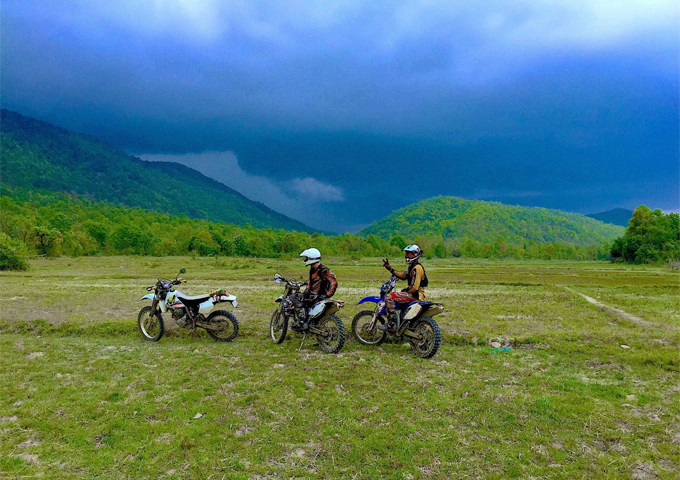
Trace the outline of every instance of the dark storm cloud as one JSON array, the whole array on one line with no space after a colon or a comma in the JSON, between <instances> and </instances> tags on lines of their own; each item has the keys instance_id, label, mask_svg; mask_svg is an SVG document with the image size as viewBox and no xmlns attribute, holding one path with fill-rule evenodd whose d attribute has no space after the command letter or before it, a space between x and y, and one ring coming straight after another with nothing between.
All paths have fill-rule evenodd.
<instances>
[{"instance_id":1,"label":"dark storm cloud","mask_svg":"<svg viewBox=\"0 0 680 480\"><path fill-rule=\"evenodd\" d=\"M413 201L441 194L589 212L620 206L631 208L642 202L668 209L678 209L678 14L672 2L596 2L591 0L542 2L318 2L120 1L116 2L8 0L2 4L2 106L102 138L136 154L165 154L215 173L224 160L225 184L233 170L246 196L256 197L246 186L264 185L287 194L265 203L310 224L331 230L356 228ZM311 188L320 184L335 194L308 202Z\"/></svg>"}]
</instances>

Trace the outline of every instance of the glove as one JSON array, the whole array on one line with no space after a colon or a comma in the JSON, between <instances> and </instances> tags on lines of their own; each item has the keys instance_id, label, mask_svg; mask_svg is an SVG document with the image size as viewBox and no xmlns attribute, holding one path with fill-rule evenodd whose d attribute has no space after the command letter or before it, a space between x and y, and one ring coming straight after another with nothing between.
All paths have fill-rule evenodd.
<instances>
[{"instance_id":1,"label":"glove","mask_svg":"<svg viewBox=\"0 0 680 480\"><path fill-rule=\"evenodd\" d=\"M390 264L388 259L386 258L384 259L383 260L383 265L388 271L392 272L392 268Z\"/></svg>"}]
</instances>

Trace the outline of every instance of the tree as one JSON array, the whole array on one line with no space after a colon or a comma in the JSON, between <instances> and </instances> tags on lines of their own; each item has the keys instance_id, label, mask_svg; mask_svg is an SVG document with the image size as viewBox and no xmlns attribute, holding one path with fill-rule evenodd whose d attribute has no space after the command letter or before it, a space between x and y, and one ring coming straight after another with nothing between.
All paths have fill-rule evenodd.
<instances>
[{"instance_id":1,"label":"tree","mask_svg":"<svg viewBox=\"0 0 680 480\"><path fill-rule=\"evenodd\" d=\"M612 243L610 253L613 260L621 259L628 262L641 263L648 263L680 259L680 216L676 213L665 214L659 209L652 211L645 205L641 205L634 211L624 236L617 239Z\"/></svg>"},{"instance_id":2,"label":"tree","mask_svg":"<svg viewBox=\"0 0 680 480\"><path fill-rule=\"evenodd\" d=\"M43 226L36 226L35 228L36 246L38 253L51 257L60 255L60 246L63 240L62 234L57 230Z\"/></svg>"},{"instance_id":3,"label":"tree","mask_svg":"<svg viewBox=\"0 0 680 480\"><path fill-rule=\"evenodd\" d=\"M23 243L11 238L7 235L3 233L0 233L0 270L28 270L28 265L26 261L26 249Z\"/></svg>"},{"instance_id":4,"label":"tree","mask_svg":"<svg viewBox=\"0 0 680 480\"><path fill-rule=\"evenodd\" d=\"M390 240L389 244L397 247L401 250L403 250L408 244L403 236L399 235L394 235Z\"/></svg>"},{"instance_id":5,"label":"tree","mask_svg":"<svg viewBox=\"0 0 680 480\"><path fill-rule=\"evenodd\" d=\"M238 256L250 256L252 253L252 247L250 243L244 235L238 235L234 240L234 253Z\"/></svg>"}]
</instances>

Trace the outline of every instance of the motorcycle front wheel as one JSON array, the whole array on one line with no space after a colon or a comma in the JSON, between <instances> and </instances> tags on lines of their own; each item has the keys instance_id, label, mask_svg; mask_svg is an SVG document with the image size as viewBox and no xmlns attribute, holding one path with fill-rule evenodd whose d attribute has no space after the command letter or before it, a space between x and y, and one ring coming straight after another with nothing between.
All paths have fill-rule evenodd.
<instances>
[{"instance_id":1,"label":"motorcycle front wheel","mask_svg":"<svg viewBox=\"0 0 680 480\"><path fill-rule=\"evenodd\" d=\"M271 318L270 323L270 337L275 344L279 344L283 342L287 334L288 320L287 316L283 313L281 308L277 308L274 312Z\"/></svg>"},{"instance_id":2,"label":"motorcycle front wheel","mask_svg":"<svg viewBox=\"0 0 680 480\"><path fill-rule=\"evenodd\" d=\"M213 326L218 327L218 330L214 330L206 329L209 335L215 340L223 342L230 342L238 335L239 329L239 323L236 318L232 313L225 311L215 311L208 316L207 321Z\"/></svg>"},{"instance_id":3,"label":"motorcycle front wheel","mask_svg":"<svg viewBox=\"0 0 680 480\"><path fill-rule=\"evenodd\" d=\"M433 357L437 352L441 342L440 330L436 321L429 317L421 317L410 330L419 335L418 339L408 337L408 340L415 355L421 358L428 359Z\"/></svg>"},{"instance_id":4,"label":"motorcycle front wheel","mask_svg":"<svg viewBox=\"0 0 680 480\"><path fill-rule=\"evenodd\" d=\"M386 336L386 332L377 328L383 323L379 321L376 321L372 329L370 328L373 320L374 311L366 310L358 313L354 318L352 322L352 332L357 341L362 345L371 346L376 346L382 344L385 340Z\"/></svg>"},{"instance_id":5,"label":"motorcycle front wheel","mask_svg":"<svg viewBox=\"0 0 680 480\"><path fill-rule=\"evenodd\" d=\"M317 335L318 344L322 351L334 354L339 352L344 345L346 337L346 331L343 323L336 315L325 315L318 324L318 329L322 332Z\"/></svg>"},{"instance_id":6,"label":"motorcycle front wheel","mask_svg":"<svg viewBox=\"0 0 680 480\"><path fill-rule=\"evenodd\" d=\"M158 341L164 335L164 323L160 312L156 312L156 314L152 315L152 306L146 306L139 311L138 318L138 323L140 331L144 339L148 341Z\"/></svg>"}]
</instances>

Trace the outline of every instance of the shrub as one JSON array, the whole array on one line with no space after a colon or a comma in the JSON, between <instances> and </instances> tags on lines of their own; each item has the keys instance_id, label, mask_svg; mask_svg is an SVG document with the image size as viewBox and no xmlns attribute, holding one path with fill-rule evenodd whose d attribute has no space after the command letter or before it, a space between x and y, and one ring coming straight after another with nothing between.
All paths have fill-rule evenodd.
<instances>
[{"instance_id":1,"label":"shrub","mask_svg":"<svg viewBox=\"0 0 680 480\"><path fill-rule=\"evenodd\" d=\"M11 238L5 234L0 233L0 270L16 270L23 271L28 269L28 265L26 261L26 249L23 243Z\"/></svg>"}]
</instances>

